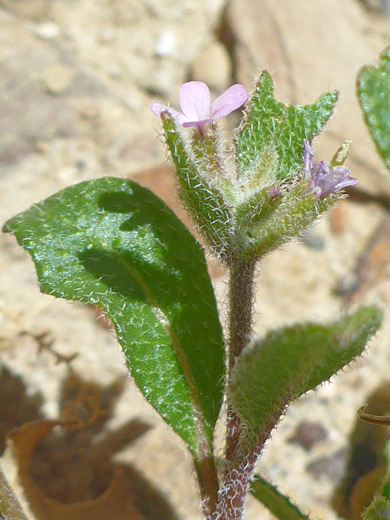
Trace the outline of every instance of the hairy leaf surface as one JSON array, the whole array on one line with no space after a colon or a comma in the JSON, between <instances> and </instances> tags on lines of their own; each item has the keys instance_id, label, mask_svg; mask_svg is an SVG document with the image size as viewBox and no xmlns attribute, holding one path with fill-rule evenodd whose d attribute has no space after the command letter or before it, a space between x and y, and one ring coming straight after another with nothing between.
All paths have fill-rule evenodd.
<instances>
[{"instance_id":1,"label":"hairy leaf surface","mask_svg":"<svg viewBox=\"0 0 390 520\"><path fill-rule=\"evenodd\" d=\"M199 451L199 435L210 450L213 431L222 400L222 381L224 370L222 333L217 312L215 299L202 250L190 233L167 206L148 190L131 181L117 178L104 178L86 182L67 188L6 222L5 230L14 233L18 241L31 255L35 264L42 291L55 296L98 305L109 315L114 324L118 340L124 351L129 369L136 383L149 402L187 443L196 457Z\"/></svg>"},{"instance_id":2,"label":"hairy leaf surface","mask_svg":"<svg viewBox=\"0 0 390 520\"><path fill-rule=\"evenodd\" d=\"M272 484L260 476L256 474L253 481L250 490L253 496L272 512L275 517L280 520L310 520L309 516L301 512L291 501L288 497L284 495Z\"/></svg>"},{"instance_id":3,"label":"hairy leaf surface","mask_svg":"<svg viewBox=\"0 0 390 520\"><path fill-rule=\"evenodd\" d=\"M258 167L262 168L263 157L271 148L275 157L273 177L276 181L292 177L302 167L303 159L303 138L311 142L314 136L320 133L331 115L338 96L336 91L323 94L315 103L303 106L287 106L275 100L274 93L274 83L269 73L264 71L261 75L249 104L249 110L235 138L238 168L241 175L252 175L259 176ZM265 173L268 181L271 172L267 171Z\"/></svg>"},{"instance_id":4,"label":"hairy leaf surface","mask_svg":"<svg viewBox=\"0 0 390 520\"><path fill-rule=\"evenodd\" d=\"M384 160L388 168L390 168L390 46L382 52L378 66L366 66L359 73L357 81L357 93L367 126L376 145L378 151Z\"/></svg>"},{"instance_id":5,"label":"hairy leaf surface","mask_svg":"<svg viewBox=\"0 0 390 520\"><path fill-rule=\"evenodd\" d=\"M234 409L246 426L250 437L255 439L277 421L287 404L325 381L350 362L363 351L368 340L379 328L381 321L381 312L375 307L362 307L353 314L333 323L325 325L313 323L298 324L268 333L263 339L255 342L244 350L232 371L231 385L228 390Z\"/></svg>"}]
</instances>

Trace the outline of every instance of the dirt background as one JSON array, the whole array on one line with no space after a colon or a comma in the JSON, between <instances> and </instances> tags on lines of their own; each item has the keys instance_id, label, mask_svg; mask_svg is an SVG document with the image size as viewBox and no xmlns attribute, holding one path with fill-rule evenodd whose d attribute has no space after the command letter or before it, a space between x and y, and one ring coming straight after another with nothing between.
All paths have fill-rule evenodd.
<instances>
[{"instance_id":1,"label":"dirt background","mask_svg":"<svg viewBox=\"0 0 390 520\"><path fill-rule=\"evenodd\" d=\"M216 96L236 80L251 88L255 76L266 67L273 75L279 100L292 103L312 103L324 90L337 89L342 92L336 113L315 149L317 158L329 158L344 139L354 140L348 164L360 184L351 196L306 235L265 260L259 273L256 332L260 332L277 324L306 319L333 319L344 309L361 302L377 302L386 312L390 298L389 258L390 251L389 226L390 176L377 156L364 126L355 96L355 77L361 65L373 63L390 38L388 5L386 1L330 0L175 0L0 0L0 222L72 183L107 175L134 178L149 186L176 207L170 169L165 160L159 137L159 122L148 109L152 101L167 101L176 106L178 86L189 78L206 81ZM64 399L82 384L99 397L105 416L85 433L70 436L53 436L37 450L31 471L44 492L66 503L95 497L106 487L115 461L123 467L136 506L145 519L200 520L192 468L181 442L145 403L127 375L120 349L93 309L57 300L39 293L32 262L10 236L1 235L0 268L0 442L11 428L31 419L59 417ZM344 473L350 433L359 407L365 403L368 395L390 376L389 318L371 345L366 356L321 389L304 397L290 408L261 459L261 471L294 497L298 504L315 518L337 519L329 504L333 489ZM247 520L271 518L254 500L248 499ZM221 303L226 289L226 274L214 268L214 284ZM70 368L60 357L78 353Z\"/></svg>"}]
</instances>

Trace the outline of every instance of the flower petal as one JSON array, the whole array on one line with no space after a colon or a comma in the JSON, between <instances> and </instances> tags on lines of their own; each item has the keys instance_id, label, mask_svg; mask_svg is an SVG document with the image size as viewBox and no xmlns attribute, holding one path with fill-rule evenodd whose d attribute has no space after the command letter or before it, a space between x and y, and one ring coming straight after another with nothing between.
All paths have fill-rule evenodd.
<instances>
[{"instance_id":1,"label":"flower petal","mask_svg":"<svg viewBox=\"0 0 390 520\"><path fill-rule=\"evenodd\" d=\"M307 139L303 139L304 155L304 169L306 178L310 178L310 173L313 166L313 156L314 156Z\"/></svg>"},{"instance_id":2,"label":"flower petal","mask_svg":"<svg viewBox=\"0 0 390 520\"><path fill-rule=\"evenodd\" d=\"M183 127L194 127L199 129L200 130L205 126L213 121L212 119L203 119L205 120L195 121L191 121L183 120L185 121L181 123Z\"/></svg>"},{"instance_id":3,"label":"flower petal","mask_svg":"<svg viewBox=\"0 0 390 520\"><path fill-rule=\"evenodd\" d=\"M209 89L205 83L198 81L192 81L183 84L179 90L179 98L182 111L188 122L202 121L210 118L211 102Z\"/></svg>"},{"instance_id":4,"label":"flower petal","mask_svg":"<svg viewBox=\"0 0 390 520\"><path fill-rule=\"evenodd\" d=\"M157 102L153 103L152 103L150 107L151 111L157 116L161 116L159 115L164 111L169 111L169 107L164 105L160 103L155 103Z\"/></svg>"},{"instance_id":5,"label":"flower petal","mask_svg":"<svg viewBox=\"0 0 390 520\"><path fill-rule=\"evenodd\" d=\"M150 107L152 112L157 116L161 116L162 112L167 112L175 119L178 124L183 124L183 122L187 120L186 119L183 115L170 107L159 103L152 103Z\"/></svg>"},{"instance_id":6,"label":"flower petal","mask_svg":"<svg viewBox=\"0 0 390 520\"><path fill-rule=\"evenodd\" d=\"M343 166L337 166L332 168L330 172L333 178L333 186L332 191L339 191L345 187L354 185L358 183L358 179L350 177L350 171L347 167Z\"/></svg>"},{"instance_id":7,"label":"flower petal","mask_svg":"<svg viewBox=\"0 0 390 520\"><path fill-rule=\"evenodd\" d=\"M331 193L334 193L341 190L346 187L354 185L358 183L358 179L350 177L350 170L346 167L342 165L337 165L330 169L324 161L321 161L313 165L313 153L307 140L305 138L303 141L304 154L303 158L305 177L310 180L310 185L312 190L318 197L322 197Z\"/></svg>"},{"instance_id":8,"label":"flower petal","mask_svg":"<svg viewBox=\"0 0 390 520\"><path fill-rule=\"evenodd\" d=\"M337 166L329 170L328 167L324 161L321 161L313 166L311 170L311 183L313 191L320 197L339 191L348 186L357 184L359 180L350 176L350 170L344 166Z\"/></svg>"},{"instance_id":9,"label":"flower petal","mask_svg":"<svg viewBox=\"0 0 390 520\"><path fill-rule=\"evenodd\" d=\"M213 102L211 106L211 119L218 119L224 117L242 106L246 101L248 97L248 91L243 85L239 84L235 84L230 87Z\"/></svg>"}]
</instances>

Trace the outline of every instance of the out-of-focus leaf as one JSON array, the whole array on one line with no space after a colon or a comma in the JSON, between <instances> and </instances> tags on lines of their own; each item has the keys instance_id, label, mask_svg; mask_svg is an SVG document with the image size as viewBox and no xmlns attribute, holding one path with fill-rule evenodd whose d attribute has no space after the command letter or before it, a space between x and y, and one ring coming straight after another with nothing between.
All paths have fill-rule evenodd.
<instances>
[{"instance_id":1,"label":"out-of-focus leaf","mask_svg":"<svg viewBox=\"0 0 390 520\"><path fill-rule=\"evenodd\" d=\"M357 93L367 126L376 145L378 151L384 160L388 168L390 168L390 47L388 47L380 55L378 66L366 66L361 69L357 79Z\"/></svg>"},{"instance_id":2,"label":"out-of-focus leaf","mask_svg":"<svg viewBox=\"0 0 390 520\"><path fill-rule=\"evenodd\" d=\"M148 190L131 181L114 178L105 178L86 182L67 188L8 221L4 230L13 232L18 241L31 255L35 264L42 291L58 297L96 304L111 318L134 380L149 402L187 443L196 458L199 454L199 436L203 437L202 441L211 450L213 431L222 400L224 364L224 347L215 299L202 250L190 233L167 206Z\"/></svg>"},{"instance_id":3,"label":"out-of-focus leaf","mask_svg":"<svg viewBox=\"0 0 390 520\"><path fill-rule=\"evenodd\" d=\"M0 518L7 520L28 520L28 519L16 495L5 476L0 465Z\"/></svg>"},{"instance_id":4,"label":"out-of-focus leaf","mask_svg":"<svg viewBox=\"0 0 390 520\"><path fill-rule=\"evenodd\" d=\"M389 500L390 502L390 443L388 443L385 448L384 453L385 453L386 465L386 473L384 481L384 483L382 491L382 496Z\"/></svg>"},{"instance_id":5,"label":"out-of-focus leaf","mask_svg":"<svg viewBox=\"0 0 390 520\"><path fill-rule=\"evenodd\" d=\"M377 494L373 501L363 514L362 520L385 520L390 518L390 501L383 497Z\"/></svg>"}]
</instances>

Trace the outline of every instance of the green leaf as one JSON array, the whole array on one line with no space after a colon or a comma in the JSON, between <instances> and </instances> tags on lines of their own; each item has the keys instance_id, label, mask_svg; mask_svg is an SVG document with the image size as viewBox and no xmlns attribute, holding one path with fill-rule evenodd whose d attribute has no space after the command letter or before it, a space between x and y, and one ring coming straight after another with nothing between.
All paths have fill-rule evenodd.
<instances>
[{"instance_id":1,"label":"green leaf","mask_svg":"<svg viewBox=\"0 0 390 520\"><path fill-rule=\"evenodd\" d=\"M357 93L367 126L376 145L378 151L384 160L390 170L390 46L382 52L377 66L365 66L360 72L357 79Z\"/></svg>"},{"instance_id":2,"label":"green leaf","mask_svg":"<svg viewBox=\"0 0 390 520\"><path fill-rule=\"evenodd\" d=\"M383 488L381 493L383 497L389 500L390 502L390 443L387 443L384 451L386 463L386 474L384 480Z\"/></svg>"},{"instance_id":3,"label":"green leaf","mask_svg":"<svg viewBox=\"0 0 390 520\"><path fill-rule=\"evenodd\" d=\"M35 264L42 291L58 297L95 304L101 307L111 318L134 380L149 402L186 442L196 457L199 453L198 434L203 436L203 442L211 450L213 431L222 401L224 365L224 347L215 299L202 250L190 233L169 208L151 192L133 182L116 178L102 178L69 187L6 222L6 230L14 233L18 241L31 255Z\"/></svg>"},{"instance_id":4,"label":"green leaf","mask_svg":"<svg viewBox=\"0 0 390 520\"><path fill-rule=\"evenodd\" d=\"M322 130L331 115L338 96L337 92L324 93L314 104L302 106L287 106L275 100L274 95L274 84L268 72L264 71L261 75L252 98L248 105L249 111L235 138L235 143L237 151L237 162L240 175L245 176L259 175L257 170L261 165L268 150L272 149L278 159L275 163L274 180L280 180L292 177L302 168L303 158L303 142L305 138L309 141ZM267 170L266 175L268 181L271 173Z\"/></svg>"},{"instance_id":5,"label":"green leaf","mask_svg":"<svg viewBox=\"0 0 390 520\"><path fill-rule=\"evenodd\" d=\"M288 497L284 495L273 485L264 479L259 475L255 475L254 480L251 484L251 488L250 490L251 494L267 508L269 509L274 516L280 520L310 520L309 516L302 513L291 501Z\"/></svg>"},{"instance_id":6,"label":"green leaf","mask_svg":"<svg viewBox=\"0 0 390 520\"><path fill-rule=\"evenodd\" d=\"M370 306L360 308L353 314L333 323L326 325L311 323L294 325L268 333L264 339L255 342L247 347L243 352L232 371L230 387L228 389L231 403L237 414L247 427L249 442L255 441L258 437L277 421L287 404L325 381L350 362L363 351L368 340L379 328L382 316L376 307Z\"/></svg>"},{"instance_id":7,"label":"green leaf","mask_svg":"<svg viewBox=\"0 0 390 520\"><path fill-rule=\"evenodd\" d=\"M380 495L376 495L370 505L365 511L362 516L362 520L385 520L390 518L390 501Z\"/></svg>"}]
</instances>

